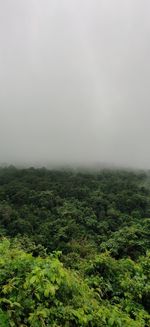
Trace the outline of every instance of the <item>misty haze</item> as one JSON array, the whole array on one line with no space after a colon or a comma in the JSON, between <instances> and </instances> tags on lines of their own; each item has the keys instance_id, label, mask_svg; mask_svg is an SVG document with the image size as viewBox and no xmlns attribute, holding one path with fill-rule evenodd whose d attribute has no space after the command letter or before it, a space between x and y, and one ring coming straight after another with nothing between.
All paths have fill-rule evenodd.
<instances>
[{"instance_id":1,"label":"misty haze","mask_svg":"<svg viewBox=\"0 0 150 327\"><path fill-rule=\"evenodd\" d=\"M150 327L150 153L149 149L150 129L150 0L0 0L0 327Z\"/></svg>"},{"instance_id":2,"label":"misty haze","mask_svg":"<svg viewBox=\"0 0 150 327\"><path fill-rule=\"evenodd\" d=\"M49 164L93 165L104 164L129 167L150 168L150 160L149 144L150 134L149 124L150 114L150 98L149 94L150 76L150 67L149 63L150 51L150 2L146 0L128 0L124 1L116 0L63 0L59 1L37 0L0 0L0 160L1 164L51 165Z\"/></svg>"}]
</instances>

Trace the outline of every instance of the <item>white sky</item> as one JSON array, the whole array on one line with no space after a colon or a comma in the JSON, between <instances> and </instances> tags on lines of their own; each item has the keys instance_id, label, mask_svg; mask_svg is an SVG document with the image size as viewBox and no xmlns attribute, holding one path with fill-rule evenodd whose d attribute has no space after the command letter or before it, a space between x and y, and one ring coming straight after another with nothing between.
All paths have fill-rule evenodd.
<instances>
[{"instance_id":1,"label":"white sky","mask_svg":"<svg viewBox=\"0 0 150 327\"><path fill-rule=\"evenodd\" d=\"M0 0L0 163L47 164L51 163L84 164L104 163L144 168L150 168L150 153L149 149L150 131L150 8L150 0L4 0Z\"/></svg>"}]
</instances>

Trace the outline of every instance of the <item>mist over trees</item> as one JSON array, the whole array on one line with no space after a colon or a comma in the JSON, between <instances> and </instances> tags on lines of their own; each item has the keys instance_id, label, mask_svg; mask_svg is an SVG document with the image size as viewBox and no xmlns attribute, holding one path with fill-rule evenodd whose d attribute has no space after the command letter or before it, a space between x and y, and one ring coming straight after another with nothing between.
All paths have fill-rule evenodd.
<instances>
[{"instance_id":1,"label":"mist over trees","mask_svg":"<svg viewBox=\"0 0 150 327\"><path fill-rule=\"evenodd\" d=\"M150 155L148 150L149 146L150 132L149 125L150 115L149 110L150 106L149 87L150 72L149 68L150 38L150 22L149 18L150 6L149 0L81 0L43 0L4 0L0 0L0 49L0 152L0 163L34 166L56 165L89 165L103 163L134 168L149 169Z\"/></svg>"},{"instance_id":2,"label":"mist over trees","mask_svg":"<svg viewBox=\"0 0 150 327\"><path fill-rule=\"evenodd\" d=\"M150 97L149 93L150 79L150 0L144 0L21 0L0 0L0 327L150 327L150 153L149 149L150 131Z\"/></svg>"}]
</instances>

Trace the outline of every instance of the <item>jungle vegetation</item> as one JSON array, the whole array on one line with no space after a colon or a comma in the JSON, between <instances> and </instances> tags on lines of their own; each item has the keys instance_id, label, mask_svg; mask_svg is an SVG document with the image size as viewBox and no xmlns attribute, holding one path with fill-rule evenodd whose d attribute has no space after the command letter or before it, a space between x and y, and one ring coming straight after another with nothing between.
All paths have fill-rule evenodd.
<instances>
[{"instance_id":1,"label":"jungle vegetation","mask_svg":"<svg viewBox=\"0 0 150 327\"><path fill-rule=\"evenodd\" d=\"M20 169L11 166L7 168L0 168L0 327L76 327L80 326L95 327L150 327L150 201L149 172L105 169L98 171L58 170L38 169L34 168Z\"/></svg>"}]
</instances>

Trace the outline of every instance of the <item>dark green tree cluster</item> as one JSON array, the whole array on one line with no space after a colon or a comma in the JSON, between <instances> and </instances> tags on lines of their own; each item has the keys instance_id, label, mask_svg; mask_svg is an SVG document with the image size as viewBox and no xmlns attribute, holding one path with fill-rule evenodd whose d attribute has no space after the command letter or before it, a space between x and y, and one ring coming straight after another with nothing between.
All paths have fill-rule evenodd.
<instances>
[{"instance_id":1,"label":"dark green tree cluster","mask_svg":"<svg viewBox=\"0 0 150 327\"><path fill-rule=\"evenodd\" d=\"M46 326L61 327L71 327L82 326L93 327L110 326L117 327L121 326L150 327L150 183L149 173L141 171L103 170L96 172L70 170L66 171L60 170L34 169L18 169L14 167L0 168L0 319L0 326L21 327L42 327Z\"/></svg>"}]
</instances>

